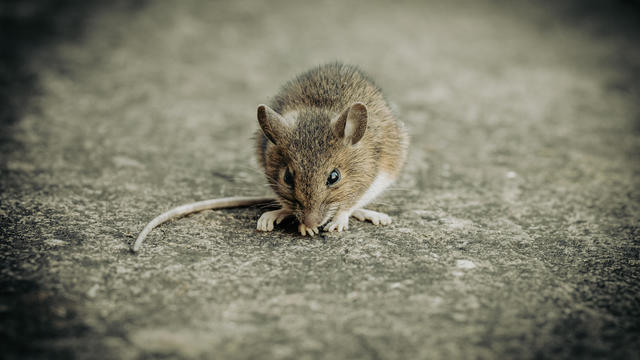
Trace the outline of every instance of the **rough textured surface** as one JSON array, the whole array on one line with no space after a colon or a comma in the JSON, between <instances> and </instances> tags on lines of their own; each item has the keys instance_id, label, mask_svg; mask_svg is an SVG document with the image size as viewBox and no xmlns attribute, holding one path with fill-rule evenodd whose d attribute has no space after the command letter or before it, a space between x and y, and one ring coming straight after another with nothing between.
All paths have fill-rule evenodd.
<instances>
[{"instance_id":1,"label":"rough textured surface","mask_svg":"<svg viewBox=\"0 0 640 360\"><path fill-rule=\"evenodd\" d=\"M49 2L28 1L3 5L3 20L19 33L2 61L2 105L0 181L0 350L5 358L271 358L275 359L336 358L406 359L495 358L640 358L640 312L640 105L637 3L537 6L511 2L393 2L270 2L240 2L153 2L135 7L95 5L48 7ZM137 232L155 215L175 205L217 196L269 194L254 162L250 136L256 128L255 107L275 93L281 83L310 66L337 59L360 65L379 82L410 129L412 144L407 168L401 180L374 207L393 216L394 224L383 228L352 221L350 232L302 239L291 226L268 234L254 231L259 209L206 212L172 222L154 231L137 257L127 250Z\"/></svg>"}]
</instances>

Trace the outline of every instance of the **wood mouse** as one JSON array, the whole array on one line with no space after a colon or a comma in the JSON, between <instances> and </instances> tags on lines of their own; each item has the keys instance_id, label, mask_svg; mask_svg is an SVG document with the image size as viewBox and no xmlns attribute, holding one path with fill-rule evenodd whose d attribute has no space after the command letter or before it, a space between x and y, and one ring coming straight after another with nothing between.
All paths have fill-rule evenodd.
<instances>
[{"instance_id":1,"label":"wood mouse","mask_svg":"<svg viewBox=\"0 0 640 360\"><path fill-rule=\"evenodd\" d=\"M293 216L297 219L299 232L303 235L318 235L320 227L325 231L347 231L350 216L362 221L368 220L377 225L389 225L392 219L386 214L363 208L392 183L398 176L405 162L409 139L403 124L395 118L380 88L363 72L354 66L340 63L331 63L316 67L298 76L284 85L269 105L258 105L257 116L260 128L256 133L256 149L259 162L276 197L235 197L202 201L177 207L155 218L144 228L131 248L133 252L138 251L146 235L155 227L171 219L204 210L248 206L276 201L280 209L264 212L257 222L257 231L270 231L286 217Z\"/></svg>"}]
</instances>

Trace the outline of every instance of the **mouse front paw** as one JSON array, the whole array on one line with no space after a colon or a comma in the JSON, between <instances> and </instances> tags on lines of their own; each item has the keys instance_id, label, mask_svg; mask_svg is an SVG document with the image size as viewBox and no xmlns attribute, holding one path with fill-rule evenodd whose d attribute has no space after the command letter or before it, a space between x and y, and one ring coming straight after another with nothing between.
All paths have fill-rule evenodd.
<instances>
[{"instance_id":1,"label":"mouse front paw","mask_svg":"<svg viewBox=\"0 0 640 360\"><path fill-rule=\"evenodd\" d=\"M284 209L275 210L266 212L261 215L257 223L257 230L262 231L272 231L274 227L274 221L276 225L281 223L287 216L291 215L291 211Z\"/></svg>"},{"instance_id":2,"label":"mouse front paw","mask_svg":"<svg viewBox=\"0 0 640 360\"><path fill-rule=\"evenodd\" d=\"M353 211L352 216L356 218L361 221L365 221L367 220L371 221L375 225L387 225L391 224L392 220L388 215L383 213L365 209L357 209Z\"/></svg>"},{"instance_id":3,"label":"mouse front paw","mask_svg":"<svg viewBox=\"0 0 640 360\"><path fill-rule=\"evenodd\" d=\"M324 230L329 232L336 231L341 232L344 230L348 230L349 224L349 214L345 212L344 213L340 213L335 216L329 223L325 225Z\"/></svg>"}]
</instances>

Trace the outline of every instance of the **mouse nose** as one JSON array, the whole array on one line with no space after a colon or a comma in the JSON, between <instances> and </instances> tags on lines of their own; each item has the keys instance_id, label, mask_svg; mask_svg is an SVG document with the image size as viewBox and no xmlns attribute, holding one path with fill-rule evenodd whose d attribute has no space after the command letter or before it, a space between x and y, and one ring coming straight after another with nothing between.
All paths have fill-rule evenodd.
<instances>
[{"instance_id":1,"label":"mouse nose","mask_svg":"<svg viewBox=\"0 0 640 360\"><path fill-rule=\"evenodd\" d=\"M317 212L313 211L315 212L309 212L304 215L304 225L308 228L314 228L319 226L322 219L321 215Z\"/></svg>"}]
</instances>

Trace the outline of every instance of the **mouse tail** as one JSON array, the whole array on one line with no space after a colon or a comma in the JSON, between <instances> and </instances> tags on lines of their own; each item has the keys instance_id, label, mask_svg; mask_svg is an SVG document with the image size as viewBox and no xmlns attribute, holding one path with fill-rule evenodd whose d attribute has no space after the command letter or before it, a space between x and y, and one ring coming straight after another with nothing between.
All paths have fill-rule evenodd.
<instances>
[{"instance_id":1,"label":"mouse tail","mask_svg":"<svg viewBox=\"0 0 640 360\"><path fill-rule=\"evenodd\" d=\"M135 253L139 250L146 236L156 227L170 220L188 215L194 213L206 210L240 207L245 207L273 202L274 204L277 200L272 197L226 197L228 198L211 199L187 204L179 206L159 215L148 223L138 236L130 251Z\"/></svg>"}]
</instances>

